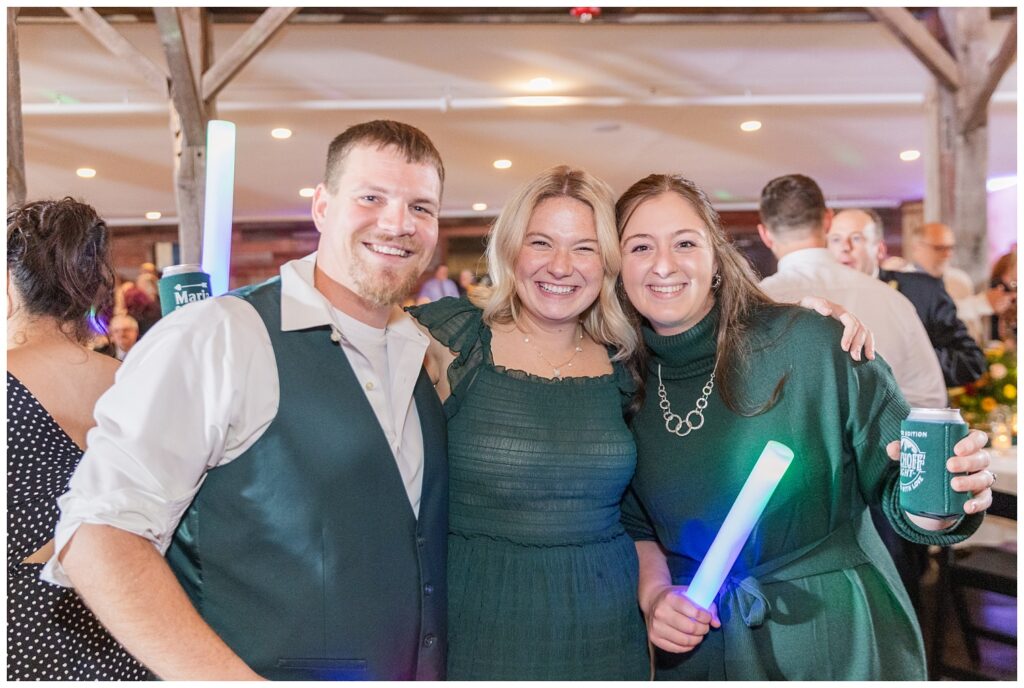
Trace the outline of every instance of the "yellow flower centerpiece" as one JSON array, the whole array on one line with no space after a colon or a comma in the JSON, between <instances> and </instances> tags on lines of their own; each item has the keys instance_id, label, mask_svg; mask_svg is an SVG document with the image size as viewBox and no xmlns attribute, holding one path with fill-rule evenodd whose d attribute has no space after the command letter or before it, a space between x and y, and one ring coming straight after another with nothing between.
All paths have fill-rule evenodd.
<instances>
[{"instance_id":1,"label":"yellow flower centerpiece","mask_svg":"<svg viewBox=\"0 0 1024 688\"><path fill-rule=\"evenodd\" d=\"M971 426L986 429L990 421L989 414L996 412L1008 416L1016 414L1017 380L1017 362L1015 350L1000 343L985 350L988 366L987 371L976 381L961 387L949 388L949 395L952 406L960 409L965 421ZM1016 430L1014 422L1014 436Z\"/></svg>"}]
</instances>

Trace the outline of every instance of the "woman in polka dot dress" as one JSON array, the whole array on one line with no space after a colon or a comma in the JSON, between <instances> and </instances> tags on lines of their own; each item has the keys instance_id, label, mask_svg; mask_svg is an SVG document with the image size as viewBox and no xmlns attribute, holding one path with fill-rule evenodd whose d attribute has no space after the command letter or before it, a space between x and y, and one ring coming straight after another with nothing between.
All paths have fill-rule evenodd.
<instances>
[{"instance_id":1,"label":"woman in polka dot dress","mask_svg":"<svg viewBox=\"0 0 1024 688\"><path fill-rule=\"evenodd\" d=\"M150 678L150 674L113 639L72 590L41 582L38 573L53 550L52 536L58 517L57 502L81 457L96 400L111 385L118 362L82 346L89 333L86 318L93 307L101 313L111 302L114 275L109 263L107 227L91 207L67 198L59 201L36 202L13 208L8 213L8 230L7 487L7 680L126 680Z\"/></svg>"}]
</instances>

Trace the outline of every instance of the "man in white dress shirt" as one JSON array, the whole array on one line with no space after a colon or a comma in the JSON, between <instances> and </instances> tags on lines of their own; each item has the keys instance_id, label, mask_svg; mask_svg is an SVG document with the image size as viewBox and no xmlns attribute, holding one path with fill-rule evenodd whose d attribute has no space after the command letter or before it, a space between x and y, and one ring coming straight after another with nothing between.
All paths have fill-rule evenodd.
<instances>
[{"instance_id":1,"label":"man in white dress shirt","mask_svg":"<svg viewBox=\"0 0 1024 688\"><path fill-rule=\"evenodd\" d=\"M436 245L444 169L437 150L421 130L395 121L375 121L352 126L331 142L324 179L313 196L312 217L321 239L316 254L282 265L279 278L188 306L160 320L119 371L115 385L99 402L86 453L60 503L62 514L55 536L56 555L45 565L44 579L75 588L124 647L163 679L444 679L447 480L443 411L422 366L428 340L398 307L429 263Z\"/></svg>"},{"instance_id":2,"label":"man in white dress shirt","mask_svg":"<svg viewBox=\"0 0 1024 688\"><path fill-rule=\"evenodd\" d=\"M916 407L943 408L947 406L947 395L939 362L913 305L903 296L880 281L839 263L827 249L827 233L833 214L826 206L822 192L814 180L798 173L773 179L762 191L760 203L761 224L757 227L762 240L779 261L777 273L762 280L761 288L776 301L797 303L804 296L818 296L841 304L873 331L877 350L891 367L898 386L910 405Z\"/></svg>"},{"instance_id":3,"label":"man in white dress shirt","mask_svg":"<svg viewBox=\"0 0 1024 688\"><path fill-rule=\"evenodd\" d=\"M762 280L761 287L778 301L793 301L806 294L819 295L839 303L853 313L874 333L877 350L888 363L905 398L911 406L942 408L948 405L943 373L931 342L914 306L906 297L875 277L843 264L829 251L827 238L833 217L817 184L809 177L794 174L777 178L768 183L762 192L760 206L762 223L758 228L762 239L779 260L778 273ZM913 604L920 604L919 583L927 557L927 548L907 541L895 532L878 505L870 505L872 520L894 563Z\"/></svg>"}]
</instances>

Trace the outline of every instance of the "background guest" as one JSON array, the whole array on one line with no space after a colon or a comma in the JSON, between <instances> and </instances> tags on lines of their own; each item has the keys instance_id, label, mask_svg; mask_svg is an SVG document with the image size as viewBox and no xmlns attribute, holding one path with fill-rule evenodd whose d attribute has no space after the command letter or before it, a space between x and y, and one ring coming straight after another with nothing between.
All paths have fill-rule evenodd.
<instances>
[{"instance_id":1,"label":"background guest","mask_svg":"<svg viewBox=\"0 0 1024 688\"><path fill-rule=\"evenodd\" d=\"M109 261L107 227L90 206L65 198L59 201L38 201L11 209L7 215L8 296L7 387L8 466L7 595L8 618L7 675L8 680L115 680L148 678L148 672L117 644L73 591L39 581L40 568L53 551L52 535L58 518L57 497L66 491L69 479L81 457L88 430L94 425L93 408L98 397L111 385L119 362L84 347L90 335L86 317L94 307L99 313L110 306L114 277Z\"/></svg>"},{"instance_id":2,"label":"background guest","mask_svg":"<svg viewBox=\"0 0 1024 688\"><path fill-rule=\"evenodd\" d=\"M422 304L432 302L448 296L455 297L460 296L458 286L448 276L450 272L446 264L440 264L435 270L433 277L425 282L421 288L418 296L417 303Z\"/></svg>"},{"instance_id":3,"label":"background guest","mask_svg":"<svg viewBox=\"0 0 1024 688\"><path fill-rule=\"evenodd\" d=\"M142 270L132 286L126 288L124 292L124 312L134 318L138 325L140 338L160 319L162 315L157 284L157 278L152 272Z\"/></svg>"},{"instance_id":4,"label":"background guest","mask_svg":"<svg viewBox=\"0 0 1024 688\"><path fill-rule=\"evenodd\" d=\"M926 332L912 304L904 297L877 280L840 264L828 251L826 236L834 213L826 207L822 191L814 180L804 175L790 174L772 180L762 189L758 230L763 242L779 260L777 273L761 280L760 288L775 301L795 303L805 296L819 296L840 304L860 319L874 333L878 351L890 366L901 391L912 407L942 408L948 404L942 371Z\"/></svg>"},{"instance_id":5,"label":"background guest","mask_svg":"<svg viewBox=\"0 0 1024 688\"><path fill-rule=\"evenodd\" d=\"M1009 306L1000 313L993 313L989 329L989 336L992 340L1016 342L1017 330L1016 296L1017 288L1017 254L1015 246L1013 250L997 259L992 269L990 283L990 289L1002 290L1006 294L1010 296Z\"/></svg>"},{"instance_id":6,"label":"background guest","mask_svg":"<svg viewBox=\"0 0 1024 688\"><path fill-rule=\"evenodd\" d=\"M919 270L942 279L947 291L956 303L959 318L964 321L971 335L980 343L985 343L986 333L982 319L986 316L1001 315L1015 307L1015 297L1006 290L996 286L976 293L971 279L964 271L950 265L956 246L955 234L949 226L941 223L926 223L915 228L911 234L911 248L910 253L912 264L902 268L910 271Z\"/></svg>"},{"instance_id":7,"label":"background guest","mask_svg":"<svg viewBox=\"0 0 1024 688\"><path fill-rule=\"evenodd\" d=\"M879 279L905 296L915 308L938 358L947 388L974 382L984 373L986 366L985 355L957 316L956 307L940 279L923 272L911 273L879 269L879 262L885 258L884 226L880 216L874 210L848 209L835 214L828 233L828 249L839 262L863 273Z\"/></svg>"},{"instance_id":8,"label":"background guest","mask_svg":"<svg viewBox=\"0 0 1024 688\"><path fill-rule=\"evenodd\" d=\"M460 272L457 285L460 297L466 297L474 289L477 283L476 276L472 270L465 269Z\"/></svg>"},{"instance_id":9,"label":"background guest","mask_svg":"<svg viewBox=\"0 0 1024 688\"><path fill-rule=\"evenodd\" d=\"M135 318L126 314L117 314L112 317L108 327L108 335L109 343L104 347L97 349L98 352L115 358L119 361L123 361L128 352L133 348L139 337L139 326Z\"/></svg>"}]
</instances>

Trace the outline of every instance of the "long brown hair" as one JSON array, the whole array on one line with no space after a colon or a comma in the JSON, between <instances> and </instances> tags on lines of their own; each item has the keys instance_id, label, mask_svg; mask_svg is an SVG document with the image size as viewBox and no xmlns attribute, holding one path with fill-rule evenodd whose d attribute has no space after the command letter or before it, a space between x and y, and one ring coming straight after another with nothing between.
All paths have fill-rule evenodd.
<instances>
[{"instance_id":1,"label":"long brown hair","mask_svg":"<svg viewBox=\"0 0 1024 688\"><path fill-rule=\"evenodd\" d=\"M719 309L719 322L716 346L717 352L718 388L723 401L729 409L742 415L753 416L768 410L779 398L786 376L780 378L770 398L762 404L754 406L744 402L740 393L745 359L751 348L749 329L755 313L762 308L780 306L761 290L750 264L728 239L722 227L720 218L704 192L693 182L679 175L652 174L634 183L616 202L616 219L620 240L625 227L635 210L643 203L665 193L675 193L685 200L695 211L707 228L715 263L722 281L713 294ZM641 347L630 363L634 377L645 381L647 361L646 347ZM644 319L630 302L619 280L619 292L624 308L638 331ZM635 413L642 405L645 389L642 382L630 410Z\"/></svg>"}]
</instances>

